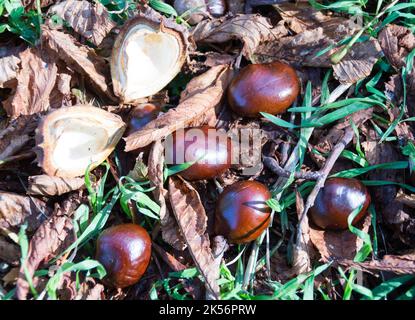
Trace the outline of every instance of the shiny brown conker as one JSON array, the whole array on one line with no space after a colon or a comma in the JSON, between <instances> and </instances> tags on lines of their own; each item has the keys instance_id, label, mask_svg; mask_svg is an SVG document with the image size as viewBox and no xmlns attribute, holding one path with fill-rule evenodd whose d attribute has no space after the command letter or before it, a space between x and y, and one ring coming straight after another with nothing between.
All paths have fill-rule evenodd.
<instances>
[{"instance_id":1,"label":"shiny brown conker","mask_svg":"<svg viewBox=\"0 0 415 320\"><path fill-rule=\"evenodd\" d=\"M216 206L215 219L215 234L226 236L231 243L246 243L255 240L269 225L271 213L271 209L265 202L271 198L271 194L265 185L256 181L239 181L225 188L219 196Z\"/></svg>"},{"instance_id":2,"label":"shiny brown conker","mask_svg":"<svg viewBox=\"0 0 415 320\"><path fill-rule=\"evenodd\" d=\"M107 229L102 232L97 241L96 252L96 259L105 267L107 274L105 281L107 284L117 288L123 288L134 284L139 281L146 270L149 264L151 256L151 240L146 230L141 226L134 224L121 224Z\"/></svg>"},{"instance_id":3,"label":"shiny brown conker","mask_svg":"<svg viewBox=\"0 0 415 320\"><path fill-rule=\"evenodd\" d=\"M371 199L367 189L363 183L356 179L348 178L336 178L328 178L323 188L319 191L314 204L310 209L309 214L313 223L322 229L335 230L344 230L348 228L348 217L353 211L362 206L360 211L353 221L353 224L358 223L365 215L369 206Z\"/></svg>"},{"instance_id":4,"label":"shiny brown conker","mask_svg":"<svg viewBox=\"0 0 415 320\"><path fill-rule=\"evenodd\" d=\"M193 181L213 178L222 174L230 167L232 160L231 150L232 146L231 140L224 132L208 126L202 126L181 130L174 132L170 138L166 139L166 163L172 165L177 165L187 163L193 163L192 165L179 173L183 178Z\"/></svg>"},{"instance_id":5,"label":"shiny brown conker","mask_svg":"<svg viewBox=\"0 0 415 320\"><path fill-rule=\"evenodd\" d=\"M147 124L151 121L157 118L157 117L160 112L160 107L150 103L139 105L135 107L129 112L127 122L127 127L126 134L127 136L143 128Z\"/></svg>"},{"instance_id":6,"label":"shiny brown conker","mask_svg":"<svg viewBox=\"0 0 415 320\"><path fill-rule=\"evenodd\" d=\"M280 62L273 62L265 64L252 64L245 67L235 76L230 85L227 92L228 101L231 108L234 112L242 116L249 117L257 117L261 111L272 114L278 114L284 112L295 100L299 93L300 87L299 80L295 70L287 64Z\"/></svg>"}]
</instances>

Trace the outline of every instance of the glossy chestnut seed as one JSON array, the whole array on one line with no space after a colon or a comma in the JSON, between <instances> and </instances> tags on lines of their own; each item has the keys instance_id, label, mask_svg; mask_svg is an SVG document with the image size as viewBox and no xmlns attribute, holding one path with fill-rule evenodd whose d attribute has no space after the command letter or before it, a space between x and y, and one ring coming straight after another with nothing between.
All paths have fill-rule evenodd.
<instances>
[{"instance_id":1,"label":"glossy chestnut seed","mask_svg":"<svg viewBox=\"0 0 415 320\"><path fill-rule=\"evenodd\" d=\"M107 272L105 282L114 287L119 288L123 288L134 284L139 281L149 265L151 254L151 240L146 230L140 226L135 224L122 224L107 229L102 232L97 241L96 258L105 268Z\"/></svg>"},{"instance_id":2,"label":"glossy chestnut seed","mask_svg":"<svg viewBox=\"0 0 415 320\"><path fill-rule=\"evenodd\" d=\"M246 243L255 240L268 226L270 221L271 209L265 202L271 198L271 194L266 186L256 181L240 181L225 188L219 197L216 205L215 220L215 233L227 237L230 242L235 243Z\"/></svg>"},{"instance_id":3,"label":"glossy chestnut seed","mask_svg":"<svg viewBox=\"0 0 415 320\"><path fill-rule=\"evenodd\" d=\"M232 81L228 89L227 95L230 106L234 112L242 116L251 117L256 117L260 115L259 112L266 112L272 114L278 114L284 112L295 100L299 93L300 88L299 81L295 70L290 66L281 62L274 62L266 64L251 64L242 69L236 77Z\"/></svg>"},{"instance_id":4,"label":"glossy chestnut seed","mask_svg":"<svg viewBox=\"0 0 415 320\"><path fill-rule=\"evenodd\" d=\"M160 111L159 107L152 104L148 103L146 104L138 105L132 109L128 115L127 126L126 134L127 136L141 129L152 120L156 119Z\"/></svg>"},{"instance_id":5,"label":"glossy chestnut seed","mask_svg":"<svg viewBox=\"0 0 415 320\"><path fill-rule=\"evenodd\" d=\"M347 178L329 178L317 196L314 205L309 212L311 218L315 225L323 229L334 230L343 230L348 228L348 217L353 211L362 206L362 208L353 221L353 224L358 223L366 214L371 199L367 189L359 180Z\"/></svg>"},{"instance_id":6,"label":"glossy chestnut seed","mask_svg":"<svg viewBox=\"0 0 415 320\"><path fill-rule=\"evenodd\" d=\"M193 165L178 173L184 178L191 181L210 179L220 175L226 171L231 165L232 158L231 155L231 140L224 132L208 126L202 126L175 131L170 137L166 139L166 163L170 165L176 165L190 163Z\"/></svg>"}]
</instances>

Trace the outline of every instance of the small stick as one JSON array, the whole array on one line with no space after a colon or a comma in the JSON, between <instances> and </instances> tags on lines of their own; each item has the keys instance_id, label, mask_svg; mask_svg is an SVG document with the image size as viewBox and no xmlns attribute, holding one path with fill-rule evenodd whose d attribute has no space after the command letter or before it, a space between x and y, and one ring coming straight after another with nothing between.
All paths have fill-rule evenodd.
<instances>
[{"instance_id":1,"label":"small stick","mask_svg":"<svg viewBox=\"0 0 415 320\"><path fill-rule=\"evenodd\" d=\"M264 157L263 160L265 166L271 171L275 174L281 177L289 178L293 172L286 170L279 165L277 160L271 157ZM315 180L319 179L320 175L320 172L305 172L301 171L299 172L294 172L294 176L296 179Z\"/></svg>"},{"instance_id":2,"label":"small stick","mask_svg":"<svg viewBox=\"0 0 415 320\"><path fill-rule=\"evenodd\" d=\"M323 187L328 176L338 158L347 145L351 142L354 136L354 132L351 126L346 129L346 130L344 135L340 142L336 144L333 148L331 153L327 159L324 165L319 172L320 176L317 180L316 184L311 192L308 197L302 214L299 221L299 227L302 221L306 215L308 211L314 204L316 198L321 188Z\"/></svg>"}]
</instances>

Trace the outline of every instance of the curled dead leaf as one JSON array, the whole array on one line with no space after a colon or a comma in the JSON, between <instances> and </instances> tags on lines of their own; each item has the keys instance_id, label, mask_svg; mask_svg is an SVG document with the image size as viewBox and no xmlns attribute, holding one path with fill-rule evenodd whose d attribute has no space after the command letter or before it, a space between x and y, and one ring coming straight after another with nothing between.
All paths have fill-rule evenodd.
<instances>
[{"instance_id":1,"label":"curled dead leaf","mask_svg":"<svg viewBox=\"0 0 415 320\"><path fill-rule=\"evenodd\" d=\"M116 101L111 89L108 84L109 82L109 71L104 59L96 54L95 51L88 47L77 43L71 36L60 31L50 29L44 25L42 27L42 41L47 49L56 57L64 61L67 65L75 70L86 78L97 92L103 95L112 101Z\"/></svg>"},{"instance_id":2,"label":"curled dead leaf","mask_svg":"<svg viewBox=\"0 0 415 320\"><path fill-rule=\"evenodd\" d=\"M17 231L20 226L24 223L27 223L29 232L30 231L36 230L39 226L49 215L50 211L45 202L42 201L33 197L25 196L7 192L0 192L0 231L6 232L9 231Z\"/></svg>"},{"instance_id":3,"label":"curled dead leaf","mask_svg":"<svg viewBox=\"0 0 415 320\"><path fill-rule=\"evenodd\" d=\"M76 209L80 204L78 199L68 198L62 205L56 204L54 211L51 217L41 225L31 239L29 244L29 248L25 262L25 265L21 265L19 277L17 281L16 293L17 299L26 299L29 290L29 286L25 276L33 277L34 273L41 263L47 262L61 252L68 246L75 241L75 234L73 230L73 224L71 216ZM23 272L25 266L27 273Z\"/></svg>"},{"instance_id":4,"label":"curled dead leaf","mask_svg":"<svg viewBox=\"0 0 415 320\"><path fill-rule=\"evenodd\" d=\"M22 67L17 74L17 87L15 93L7 101L2 104L9 117L16 118L21 115L30 115L40 113L48 110L50 105L49 97L55 85L57 74L57 67L53 59L44 52L36 48L29 48L20 53L19 57Z\"/></svg>"},{"instance_id":5,"label":"curled dead leaf","mask_svg":"<svg viewBox=\"0 0 415 320\"><path fill-rule=\"evenodd\" d=\"M282 18L288 27L294 32L298 34L302 33L308 30L312 30L322 26L326 35L331 36L335 35L340 37L348 35L354 31L352 21L346 18L332 15L330 16L325 14L321 11L317 10L307 3L300 3L302 2L292 3L289 2L285 3L277 4L276 7Z\"/></svg>"},{"instance_id":6,"label":"curled dead leaf","mask_svg":"<svg viewBox=\"0 0 415 320\"><path fill-rule=\"evenodd\" d=\"M415 35L407 28L403 26L395 25L391 24L386 26L379 34L379 41L384 54L393 67L399 69L405 65L405 59L410 52L415 48Z\"/></svg>"},{"instance_id":7,"label":"curled dead leaf","mask_svg":"<svg viewBox=\"0 0 415 320\"><path fill-rule=\"evenodd\" d=\"M168 207L168 203L166 203L167 191L164 187L164 145L159 141L155 141L151 149L148 160L149 165L148 174L151 186L156 187L153 191L154 197L160 206L160 220L162 236L163 240L172 246L176 249L181 251L185 249L187 245L181 233L177 222L171 212L171 208Z\"/></svg>"},{"instance_id":8,"label":"curled dead leaf","mask_svg":"<svg viewBox=\"0 0 415 320\"><path fill-rule=\"evenodd\" d=\"M397 274L415 274L415 252L413 251L403 255L386 255L380 260L374 260L366 262L359 263L349 260L339 261L339 263L345 266L350 267L371 271L374 270L391 272Z\"/></svg>"},{"instance_id":9,"label":"curled dead leaf","mask_svg":"<svg viewBox=\"0 0 415 320\"><path fill-rule=\"evenodd\" d=\"M33 134L37 125L37 119L32 116L21 116L16 119L11 121L6 128L0 131L0 161L14 155L18 152L30 141Z\"/></svg>"},{"instance_id":10,"label":"curled dead leaf","mask_svg":"<svg viewBox=\"0 0 415 320\"><path fill-rule=\"evenodd\" d=\"M65 194L65 193L77 190L83 187L85 182L83 178L63 178L45 175L38 175L29 177L28 182L28 187L27 194L33 195L37 195L52 196Z\"/></svg>"},{"instance_id":11,"label":"curled dead leaf","mask_svg":"<svg viewBox=\"0 0 415 320\"><path fill-rule=\"evenodd\" d=\"M382 55L382 50L377 40L375 39L371 39L368 41L356 43L350 50L340 63L333 65L334 75L339 82L343 84L353 84L360 80L369 76L375 64Z\"/></svg>"},{"instance_id":12,"label":"curled dead leaf","mask_svg":"<svg viewBox=\"0 0 415 320\"><path fill-rule=\"evenodd\" d=\"M19 65L21 61L19 57L19 53L23 50L22 46L15 47L5 46L0 47L0 88L9 87L15 87L9 83L16 78L19 69Z\"/></svg>"},{"instance_id":13,"label":"curled dead leaf","mask_svg":"<svg viewBox=\"0 0 415 320\"><path fill-rule=\"evenodd\" d=\"M143 147L155 141L164 139L167 136L178 129L187 127L191 123L194 125L204 119L203 115L218 105L221 100L229 82L230 74L229 66L221 65L212 68L205 73L195 78L188 83L188 88L192 88L192 90L185 90L184 97L176 108L170 109L167 113L163 114L156 119L147 124L144 128L132 134L125 138L126 144L125 150L129 151ZM201 87L194 84L202 84Z\"/></svg>"},{"instance_id":14,"label":"curled dead leaf","mask_svg":"<svg viewBox=\"0 0 415 320\"><path fill-rule=\"evenodd\" d=\"M219 278L219 270L210 246L209 236L206 232L207 218L205 210L202 204L198 193L188 182L177 176L173 176L169 178L169 197L173 210L175 216L179 226L188 246L189 251L198 270L205 280L205 284L208 296L218 299L219 295L219 287L217 281Z\"/></svg>"},{"instance_id":15,"label":"curled dead leaf","mask_svg":"<svg viewBox=\"0 0 415 320\"><path fill-rule=\"evenodd\" d=\"M106 8L99 2L92 3L87 1L68 0L59 3L53 6L49 10L49 12L57 15L67 22L75 31L97 46L99 45L105 37L116 25L114 21L112 21Z\"/></svg>"},{"instance_id":16,"label":"curled dead leaf","mask_svg":"<svg viewBox=\"0 0 415 320\"><path fill-rule=\"evenodd\" d=\"M356 254L362 246L363 240L348 230L336 231L316 229L316 228L310 226L310 237L311 241L318 250L324 263L333 260L340 260L344 259L353 260ZM356 227L366 233L368 233L371 223L371 218L370 214L367 214L363 221L356 225Z\"/></svg>"},{"instance_id":17,"label":"curled dead leaf","mask_svg":"<svg viewBox=\"0 0 415 320\"><path fill-rule=\"evenodd\" d=\"M293 273L298 275L300 274L309 272L311 269L311 262L310 255L312 251L312 245L310 239L310 229L307 216L305 216L301 219L302 214L304 211L304 201L300 193L296 190L296 201L297 215L299 219L299 224L297 228L297 233L296 240L294 244L293 249L292 269Z\"/></svg>"},{"instance_id":18,"label":"curled dead leaf","mask_svg":"<svg viewBox=\"0 0 415 320\"><path fill-rule=\"evenodd\" d=\"M253 60L253 55L261 43L268 41L275 41L287 34L287 30L282 26L274 29L266 18L255 14L248 14L246 15L237 15L233 17L228 17L212 20L206 20L199 23L192 32L193 37L196 42L205 43L222 43L237 39L241 41L244 45L242 50L242 54L249 59Z\"/></svg>"},{"instance_id":19,"label":"curled dead leaf","mask_svg":"<svg viewBox=\"0 0 415 320\"><path fill-rule=\"evenodd\" d=\"M7 241L5 237L0 236L0 260L2 260L8 263L13 265L17 265L19 263L20 255L20 249L18 245L9 241Z\"/></svg>"}]
</instances>

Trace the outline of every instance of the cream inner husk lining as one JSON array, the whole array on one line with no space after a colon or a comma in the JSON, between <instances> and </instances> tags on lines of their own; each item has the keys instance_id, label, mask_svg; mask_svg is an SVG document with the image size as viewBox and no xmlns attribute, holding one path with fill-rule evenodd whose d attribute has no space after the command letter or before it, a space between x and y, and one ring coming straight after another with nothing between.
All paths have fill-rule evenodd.
<instances>
[{"instance_id":1,"label":"cream inner husk lining","mask_svg":"<svg viewBox=\"0 0 415 320\"><path fill-rule=\"evenodd\" d=\"M117 71L123 92L123 96L130 100L138 99L152 95L164 88L175 76L180 68L179 64L180 46L179 42L173 35L163 32L156 32L150 27L144 24L139 24L131 28L125 37L117 58Z\"/></svg>"}]
</instances>

